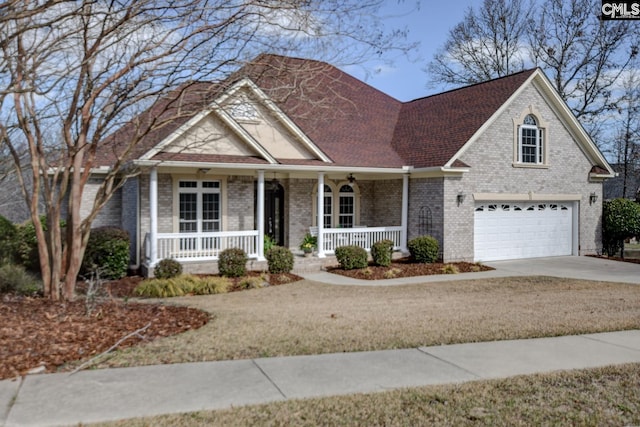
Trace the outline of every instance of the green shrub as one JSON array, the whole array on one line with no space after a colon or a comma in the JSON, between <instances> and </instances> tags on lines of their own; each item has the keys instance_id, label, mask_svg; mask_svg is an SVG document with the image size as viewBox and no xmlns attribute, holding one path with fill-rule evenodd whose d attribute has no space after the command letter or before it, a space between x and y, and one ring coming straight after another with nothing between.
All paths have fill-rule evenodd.
<instances>
[{"instance_id":1,"label":"green shrub","mask_svg":"<svg viewBox=\"0 0 640 427\"><path fill-rule=\"evenodd\" d=\"M114 227L100 227L91 230L84 257L81 270L81 274L88 275L98 271L102 279L118 279L126 276L130 258L130 242L128 233L124 230Z\"/></svg>"},{"instance_id":2,"label":"green shrub","mask_svg":"<svg viewBox=\"0 0 640 427\"><path fill-rule=\"evenodd\" d=\"M438 259L439 251L439 245L437 240L431 236L420 236L409 241L407 246L414 261L421 263L433 263Z\"/></svg>"},{"instance_id":3,"label":"green shrub","mask_svg":"<svg viewBox=\"0 0 640 427\"><path fill-rule=\"evenodd\" d=\"M246 254L242 249L236 248L230 248L222 251L219 256L218 266L220 274L225 277L240 277L246 275L246 264L248 259Z\"/></svg>"},{"instance_id":4,"label":"green shrub","mask_svg":"<svg viewBox=\"0 0 640 427\"><path fill-rule=\"evenodd\" d=\"M158 262L158 263L154 268L154 277L160 279L167 279L172 278L178 276L182 274L182 264L174 259L169 258L165 258Z\"/></svg>"},{"instance_id":5,"label":"green shrub","mask_svg":"<svg viewBox=\"0 0 640 427\"><path fill-rule=\"evenodd\" d=\"M603 227L602 238L604 251L610 256L615 256L619 252L622 257L624 256L624 240L633 237L640 235L640 205L633 201L622 198L603 202Z\"/></svg>"},{"instance_id":6,"label":"green shrub","mask_svg":"<svg viewBox=\"0 0 640 427\"><path fill-rule=\"evenodd\" d=\"M289 273L293 269L294 263L294 258L292 252L287 248L279 246L275 246L268 251L267 251L265 255L268 263L268 271L271 273Z\"/></svg>"},{"instance_id":7,"label":"green shrub","mask_svg":"<svg viewBox=\"0 0 640 427\"><path fill-rule=\"evenodd\" d=\"M18 235L17 227L13 223L3 216L0 216L0 264L12 262L17 260L15 255Z\"/></svg>"},{"instance_id":8,"label":"green shrub","mask_svg":"<svg viewBox=\"0 0 640 427\"><path fill-rule=\"evenodd\" d=\"M374 243L371 248L371 254L375 265L386 267L390 265L392 260L392 255L394 243L390 240L386 239Z\"/></svg>"},{"instance_id":9,"label":"green shrub","mask_svg":"<svg viewBox=\"0 0 640 427\"><path fill-rule=\"evenodd\" d=\"M16 261L25 267L28 271L35 272L40 272L40 267L38 247L35 229L35 227L32 221L29 221L22 224L17 227L17 240L15 250ZM41 216L40 221L43 227L43 231L46 233L48 229L46 216ZM66 221L62 220L60 221L61 235L64 240Z\"/></svg>"},{"instance_id":10,"label":"green shrub","mask_svg":"<svg viewBox=\"0 0 640 427\"><path fill-rule=\"evenodd\" d=\"M335 253L336 258L342 269L348 270L365 268L368 266L366 250L358 246L343 246L336 248Z\"/></svg>"},{"instance_id":11,"label":"green shrub","mask_svg":"<svg viewBox=\"0 0 640 427\"><path fill-rule=\"evenodd\" d=\"M265 235L264 238L264 251L266 252L273 247L276 246L276 242L274 238L268 235Z\"/></svg>"},{"instance_id":12,"label":"green shrub","mask_svg":"<svg viewBox=\"0 0 640 427\"><path fill-rule=\"evenodd\" d=\"M38 272L40 271L40 267L36 234L33 222L30 221L18 226L17 231L16 254L17 262L25 267L28 271ZM41 222L46 225L46 218L42 217Z\"/></svg>"},{"instance_id":13,"label":"green shrub","mask_svg":"<svg viewBox=\"0 0 640 427\"><path fill-rule=\"evenodd\" d=\"M31 295L42 291L42 285L35 277L27 272L23 266L9 263L0 266L0 293L14 292L25 295Z\"/></svg>"}]
</instances>

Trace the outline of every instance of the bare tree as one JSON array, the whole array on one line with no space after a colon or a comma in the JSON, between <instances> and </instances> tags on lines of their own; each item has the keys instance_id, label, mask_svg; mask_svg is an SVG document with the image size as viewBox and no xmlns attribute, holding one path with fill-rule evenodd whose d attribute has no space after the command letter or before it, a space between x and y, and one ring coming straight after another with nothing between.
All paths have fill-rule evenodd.
<instances>
[{"instance_id":1,"label":"bare tree","mask_svg":"<svg viewBox=\"0 0 640 427\"><path fill-rule=\"evenodd\" d=\"M471 7L466 11L463 21L450 30L448 39L443 48L436 53L433 60L428 64L427 71L432 78L432 83L443 83L449 85L471 84L476 83L522 70L525 66L525 47L527 25L531 14L531 3L520 0L485 0L477 11Z\"/></svg>"},{"instance_id":2,"label":"bare tree","mask_svg":"<svg viewBox=\"0 0 640 427\"><path fill-rule=\"evenodd\" d=\"M232 2L225 0L137 0L33 1L0 1L0 140L8 148L37 236L41 270L46 294L54 299L74 297L75 283L93 221L99 211L128 177L139 172L128 167L127 159L146 135L192 111L185 107L196 101L182 97L201 79L220 81L246 60L261 52L306 55L340 64L357 62L397 46L399 32L385 32L376 14L382 2L378 0L243 0ZM86 214L80 214L84 189L105 140L110 141L112 166L103 176L100 188ZM60 227L63 204L68 201L65 230ZM106 138L126 123L128 131L115 138ZM23 149L28 152L29 167L24 169L20 160ZM214 84L201 91L198 100L204 103ZM153 114L138 115L153 105ZM23 177L27 172L33 183L31 187ZM40 221L41 214L46 216L46 228Z\"/></svg>"},{"instance_id":3,"label":"bare tree","mask_svg":"<svg viewBox=\"0 0 640 427\"><path fill-rule=\"evenodd\" d=\"M612 124L606 121L618 107L622 98L621 79L625 72L637 66L640 29L633 21L603 21L599 19L599 6L591 0L539 0L524 8L520 1L507 2L496 0L485 0L478 12L470 8L462 22L452 30L444 47L428 65L430 84L452 85L471 84L519 71L526 67L540 66L549 77L558 92L594 139L601 138L598 145L604 150L612 135L607 133ZM515 15L508 15L503 8L512 11Z\"/></svg>"},{"instance_id":4,"label":"bare tree","mask_svg":"<svg viewBox=\"0 0 640 427\"><path fill-rule=\"evenodd\" d=\"M639 34L638 27L634 22L624 21L604 21L599 19L599 10L591 0L546 0L529 31L529 41L533 63L543 68L553 83L557 91L581 121L594 135L597 129L597 120L601 114L617 108L622 96L620 92L621 78L626 71L637 65Z\"/></svg>"},{"instance_id":5,"label":"bare tree","mask_svg":"<svg viewBox=\"0 0 640 427\"><path fill-rule=\"evenodd\" d=\"M625 76L623 83L624 92L620 101L619 106L615 113L616 128L613 146L613 155L618 165L621 176L622 184L622 192L621 197L626 198L629 196L637 197L638 188L630 188L632 182L637 185L637 180L633 179L640 171L640 79L636 73L630 73Z\"/></svg>"}]
</instances>

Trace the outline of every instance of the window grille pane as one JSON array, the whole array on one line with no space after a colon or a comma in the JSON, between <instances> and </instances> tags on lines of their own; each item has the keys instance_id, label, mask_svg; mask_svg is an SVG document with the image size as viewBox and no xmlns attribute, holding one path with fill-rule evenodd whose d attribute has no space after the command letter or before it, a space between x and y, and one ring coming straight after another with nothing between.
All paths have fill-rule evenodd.
<instances>
[{"instance_id":1,"label":"window grille pane","mask_svg":"<svg viewBox=\"0 0 640 427\"><path fill-rule=\"evenodd\" d=\"M340 227L347 228L353 227L354 221L354 197L350 195L345 196L340 196L339 201L339 223Z\"/></svg>"},{"instance_id":2,"label":"window grille pane","mask_svg":"<svg viewBox=\"0 0 640 427\"><path fill-rule=\"evenodd\" d=\"M521 161L524 163L538 163L538 130L533 128L522 127L521 130Z\"/></svg>"},{"instance_id":3,"label":"window grille pane","mask_svg":"<svg viewBox=\"0 0 640 427\"><path fill-rule=\"evenodd\" d=\"M179 183L179 187L182 188L197 188L197 182L195 181L180 181Z\"/></svg>"}]
</instances>

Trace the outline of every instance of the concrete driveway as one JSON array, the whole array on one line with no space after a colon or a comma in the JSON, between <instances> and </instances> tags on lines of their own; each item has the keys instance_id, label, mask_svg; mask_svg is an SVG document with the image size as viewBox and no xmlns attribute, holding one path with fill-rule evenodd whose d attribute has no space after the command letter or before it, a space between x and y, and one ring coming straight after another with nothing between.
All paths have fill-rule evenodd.
<instances>
[{"instance_id":1,"label":"concrete driveway","mask_svg":"<svg viewBox=\"0 0 640 427\"><path fill-rule=\"evenodd\" d=\"M584 256L567 256L563 257L555 257L505 261L485 262L486 265L496 268L500 275L521 276L541 275L601 281L640 284L640 264L629 263Z\"/></svg>"}]
</instances>

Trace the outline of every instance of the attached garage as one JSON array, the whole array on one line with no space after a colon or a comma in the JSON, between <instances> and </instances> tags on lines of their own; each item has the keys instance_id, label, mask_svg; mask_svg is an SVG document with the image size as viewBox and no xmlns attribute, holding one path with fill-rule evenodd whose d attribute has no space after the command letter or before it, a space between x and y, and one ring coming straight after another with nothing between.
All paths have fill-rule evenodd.
<instances>
[{"instance_id":1,"label":"attached garage","mask_svg":"<svg viewBox=\"0 0 640 427\"><path fill-rule=\"evenodd\" d=\"M489 261L569 255L574 254L574 245L577 217L574 213L574 204L570 202L534 202L518 203L496 202L484 202L476 204L474 218L474 260L479 261Z\"/></svg>"}]
</instances>

